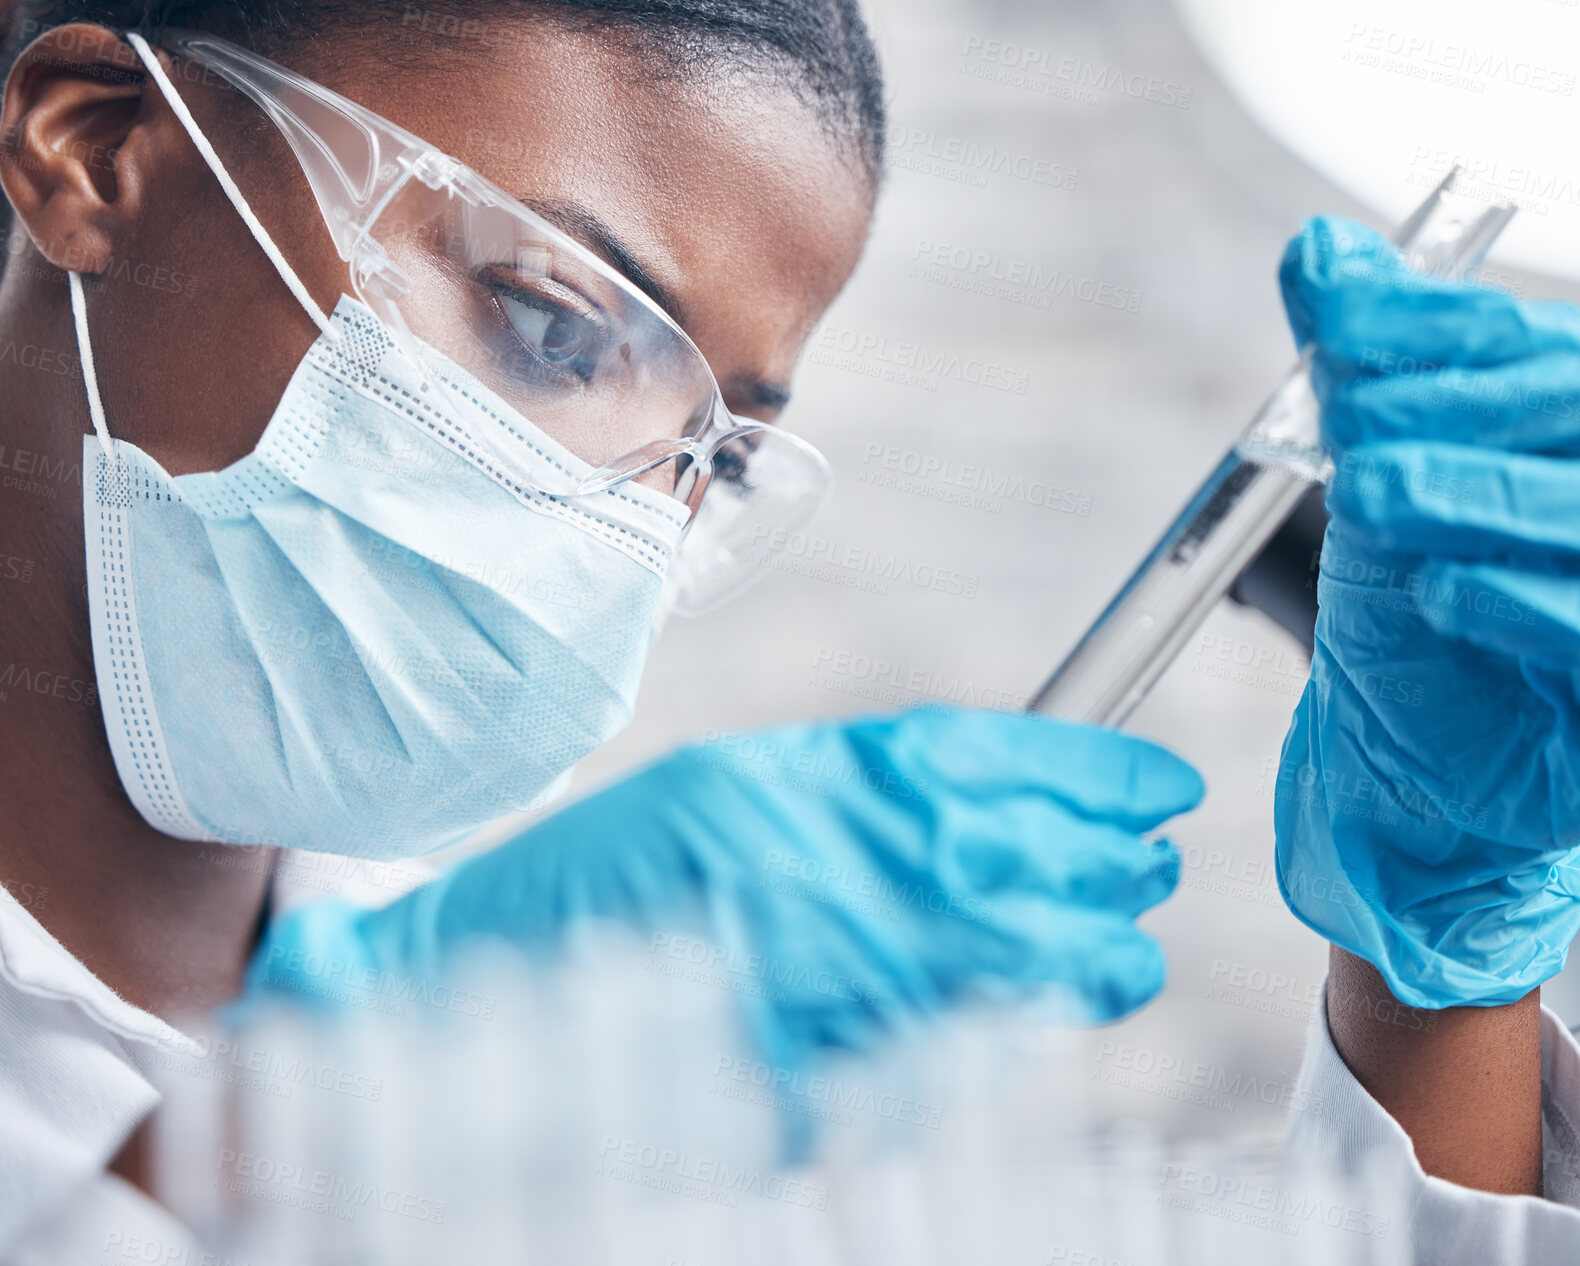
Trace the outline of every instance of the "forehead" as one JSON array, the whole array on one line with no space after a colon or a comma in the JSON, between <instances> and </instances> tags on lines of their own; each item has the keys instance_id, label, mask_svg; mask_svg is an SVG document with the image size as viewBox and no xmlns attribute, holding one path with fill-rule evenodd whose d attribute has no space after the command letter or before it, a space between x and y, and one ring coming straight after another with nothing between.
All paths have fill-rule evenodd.
<instances>
[{"instance_id":1,"label":"forehead","mask_svg":"<svg viewBox=\"0 0 1580 1266\"><path fill-rule=\"evenodd\" d=\"M853 158L824 131L814 112L783 85L720 71L688 76L594 32L569 30L549 22L518 21L460 26L454 34L424 33L408 42L403 71L338 74L334 86L463 161L515 195L536 203L585 207L607 226L652 277L679 300L688 330L700 344L751 309L757 326L773 326L772 339L798 342L836 293L859 257L871 204L870 183Z\"/></svg>"}]
</instances>

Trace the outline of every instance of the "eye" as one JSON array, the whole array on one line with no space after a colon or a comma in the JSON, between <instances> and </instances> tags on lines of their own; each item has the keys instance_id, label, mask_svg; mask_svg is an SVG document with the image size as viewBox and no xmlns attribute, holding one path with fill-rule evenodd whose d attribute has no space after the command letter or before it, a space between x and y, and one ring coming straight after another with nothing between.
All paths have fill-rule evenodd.
<instances>
[{"instance_id":1,"label":"eye","mask_svg":"<svg viewBox=\"0 0 1580 1266\"><path fill-rule=\"evenodd\" d=\"M578 306L567 291L565 298L527 290L496 277L486 279L500 310L526 352L551 373L573 373L584 381L590 381L597 371L607 343L605 327L596 310Z\"/></svg>"},{"instance_id":2,"label":"eye","mask_svg":"<svg viewBox=\"0 0 1580 1266\"><path fill-rule=\"evenodd\" d=\"M749 460L756 446L750 437L738 436L729 440L717 449L712 457L713 477L717 480L722 480L738 495L745 495L755 491L756 486L752 481Z\"/></svg>"}]
</instances>

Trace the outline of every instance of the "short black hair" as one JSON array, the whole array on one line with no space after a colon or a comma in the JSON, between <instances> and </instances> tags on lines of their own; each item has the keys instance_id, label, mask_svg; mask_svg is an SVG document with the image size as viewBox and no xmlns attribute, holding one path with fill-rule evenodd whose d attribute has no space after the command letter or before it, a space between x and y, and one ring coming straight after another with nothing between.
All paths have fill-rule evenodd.
<instances>
[{"instance_id":1,"label":"short black hair","mask_svg":"<svg viewBox=\"0 0 1580 1266\"><path fill-rule=\"evenodd\" d=\"M370 21L409 26L413 16L458 22L519 17L536 18L607 33L633 43L681 72L703 67L734 69L775 77L806 101L832 136L850 146L875 184L881 172L886 125L882 80L877 55L856 0L19 0L13 3L3 65L8 67L24 44L50 26L79 21L139 31L156 43L162 30L194 29L220 36L272 56L340 29L365 28ZM4 28L7 0L0 0L0 28Z\"/></svg>"}]
</instances>

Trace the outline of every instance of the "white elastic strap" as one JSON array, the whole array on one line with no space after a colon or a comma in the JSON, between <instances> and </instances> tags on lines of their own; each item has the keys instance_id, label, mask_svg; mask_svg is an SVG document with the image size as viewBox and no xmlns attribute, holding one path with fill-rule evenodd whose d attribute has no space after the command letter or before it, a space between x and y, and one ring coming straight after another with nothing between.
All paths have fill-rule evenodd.
<instances>
[{"instance_id":1,"label":"white elastic strap","mask_svg":"<svg viewBox=\"0 0 1580 1266\"><path fill-rule=\"evenodd\" d=\"M84 293L80 275L74 270L67 274L81 366L91 419L101 446L107 458L113 459L113 452L99 390L87 322Z\"/></svg>"},{"instance_id":2,"label":"white elastic strap","mask_svg":"<svg viewBox=\"0 0 1580 1266\"><path fill-rule=\"evenodd\" d=\"M228 198L288 287L323 333L334 339L339 333L330 325L330 319L316 303L257 218L170 80L146 40L135 32L128 32L126 37L142 61Z\"/></svg>"}]
</instances>

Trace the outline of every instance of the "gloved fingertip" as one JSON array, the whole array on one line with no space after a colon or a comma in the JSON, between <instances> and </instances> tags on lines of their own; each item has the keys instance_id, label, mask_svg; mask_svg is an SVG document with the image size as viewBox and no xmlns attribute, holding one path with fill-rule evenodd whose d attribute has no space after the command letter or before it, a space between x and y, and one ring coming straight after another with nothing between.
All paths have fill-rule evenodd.
<instances>
[{"instance_id":1,"label":"gloved fingertip","mask_svg":"<svg viewBox=\"0 0 1580 1266\"><path fill-rule=\"evenodd\" d=\"M1172 840L1165 838L1150 841L1152 860L1149 876L1154 877L1161 890L1157 900L1161 901L1171 895L1176 890L1181 876L1182 860L1180 851Z\"/></svg>"},{"instance_id":2,"label":"gloved fingertip","mask_svg":"<svg viewBox=\"0 0 1580 1266\"><path fill-rule=\"evenodd\" d=\"M1320 216L1308 219L1287 245L1279 268L1279 281L1287 315L1298 347L1302 349L1322 335L1329 305L1342 279L1353 280L1358 273L1374 273L1385 278L1404 268L1398 252L1385 236L1365 224L1340 217Z\"/></svg>"},{"instance_id":3,"label":"gloved fingertip","mask_svg":"<svg viewBox=\"0 0 1580 1266\"><path fill-rule=\"evenodd\" d=\"M1112 946L1104 956L1106 970L1101 978L1087 982L1083 991L1090 1005L1090 1022L1094 1024L1112 1023L1126 1017L1151 1002L1162 990L1166 982L1166 961L1162 948L1154 938L1138 930L1132 928L1123 945Z\"/></svg>"},{"instance_id":4,"label":"gloved fingertip","mask_svg":"<svg viewBox=\"0 0 1580 1266\"><path fill-rule=\"evenodd\" d=\"M1397 247L1387 236L1369 225L1349 218L1333 216L1317 216L1306 220L1300 238L1303 243L1302 256L1305 274L1314 281L1328 285L1342 275L1378 276L1402 273L1406 266Z\"/></svg>"},{"instance_id":5,"label":"gloved fingertip","mask_svg":"<svg viewBox=\"0 0 1580 1266\"><path fill-rule=\"evenodd\" d=\"M1307 294L1307 237L1304 229L1287 243L1278 271L1279 284L1287 319L1298 351L1302 351L1315 339L1316 321L1316 305L1313 297Z\"/></svg>"},{"instance_id":6,"label":"gloved fingertip","mask_svg":"<svg viewBox=\"0 0 1580 1266\"><path fill-rule=\"evenodd\" d=\"M1137 831L1149 831L1164 821L1199 804L1206 790L1200 775L1188 762L1160 744L1109 728L1058 721L1029 714L1022 719L1031 727L1020 735L1020 743L1004 757L1007 764L1030 771L1053 795L1086 815L1103 818Z\"/></svg>"},{"instance_id":7,"label":"gloved fingertip","mask_svg":"<svg viewBox=\"0 0 1580 1266\"><path fill-rule=\"evenodd\" d=\"M1152 811L1153 825L1196 808L1206 796L1206 783L1195 767L1171 750L1155 743L1145 742L1141 748L1143 755L1137 781L1138 799Z\"/></svg>"},{"instance_id":8,"label":"gloved fingertip","mask_svg":"<svg viewBox=\"0 0 1580 1266\"><path fill-rule=\"evenodd\" d=\"M1141 851L1133 868L1127 872L1122 886L1117 885L1107 896L1109 908L1133 920L1165 901L1177 890L1181 874L1181 858L1177 847L1167 839L1136 841Z\"/></svg>"}]
</instances>

